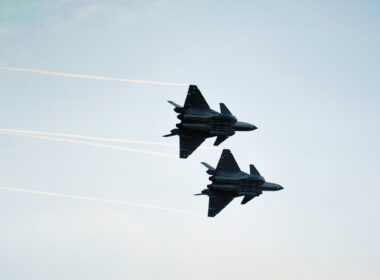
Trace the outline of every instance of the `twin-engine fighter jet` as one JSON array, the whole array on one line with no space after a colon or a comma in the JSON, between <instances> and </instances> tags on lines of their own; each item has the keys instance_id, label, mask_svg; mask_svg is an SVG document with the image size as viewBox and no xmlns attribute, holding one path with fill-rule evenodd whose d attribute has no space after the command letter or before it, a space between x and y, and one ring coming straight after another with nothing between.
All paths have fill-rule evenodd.
<instances>
[{"instance_id":1,"label":"twin-engine fighter jet","mask_svg":"<svg viewBox=\"0 0 380 280\"><path fill-rule=\"evenodd\" d=\"M232 201L235 197L244 196L244 197L240 204L245 204L255 197L261 195L263 191L276 191L281 190L284 188L277 184L266 182L264 178L258 172L254 165L250 164L250 174L241 171L230 150L224 148L216 169L204 162L201 163L208 168L207 173L212 176L209 179L213 182L208 185L208 189L203 190L201 193L196 195L209 195L209 200L208 217L214 217Z\"/></svg>"},{"instance_id":2,"label":"twin-engine fighter jet","mask_svg":"<svg viewBox=\"0 0 380 280\"><path fill-rule=\"evenodd\" d=\"M178 128L171 130L170 134L163 136L166 137L177 135L180 137L180 158L186 158L201 145L206 138L217 136L214 146L217 146L231 136L235 134L235 131L250 131L256 129L257 127L248 123L237 121L236 117L232 114L224 104L220 102L220 108L221 114L211 109L199 90L196 85L190 85L188 91L186 99L183 107L171 101L167 101L174 106L175 106L174 111L180 114L176 117L182 121L175 126Z\"/></svg>"}]
</instances>

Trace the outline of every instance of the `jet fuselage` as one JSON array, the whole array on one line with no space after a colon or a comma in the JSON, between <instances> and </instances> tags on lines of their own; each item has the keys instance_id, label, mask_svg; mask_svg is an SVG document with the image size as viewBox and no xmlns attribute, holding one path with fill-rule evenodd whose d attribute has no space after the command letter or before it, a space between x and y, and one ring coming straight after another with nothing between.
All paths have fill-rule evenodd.
<instances>
[{"instance_id":1,"label":"jet fuselage","mask_svg":"<svg viewBox=\"0 0 380 280\"><path fill-rule=\"evenodd\" d=\"M189 113L187 112L181 113L176 117L182 121L175 126L180 129L182 133L187 134L191 134L191 132L199 132L203 135L207 135L207 137L220 136L231 136L235 134L235 131L250 131L256 129L255 126L248 123L237 121L236 117L232 115L219 113L212 110L205 111L201 111Z\"/></svg>"},{"instance_id":2,"label":"jet fuselage","mask_svg":"<svg viewBox=\"0 0 380 280\"><path fill-rule=\"evenodd\" d=\"M181 114L177 117L182 121L176 125L181 131L184 134L188 135L193 133L197 133L202 135L206 137L221 136L231 136L235 134L235 130L233 126L237 121L236 117L232 115L224 115L210 110L210 112L203 113L199 112L198 114L194 113L187 113Z\"/></svg>"},{"instance_id":3,"label":"jet fuselage","mask_svg":"<svg viewBox=\"0 0 380 280\"><path fill-rule=\"evenodd\" d=\"M213 182L207 186L209 189L230 192L238 196L256 194L260 194L264 191L274 191L281 190L282 186L264 181L266 180L261 176L255 175L251 175L244 172L236 173L230 173L221 171L221 172L208 178ZM212 173L212 169L208 173Z\"/></svg>"}]
</instances>

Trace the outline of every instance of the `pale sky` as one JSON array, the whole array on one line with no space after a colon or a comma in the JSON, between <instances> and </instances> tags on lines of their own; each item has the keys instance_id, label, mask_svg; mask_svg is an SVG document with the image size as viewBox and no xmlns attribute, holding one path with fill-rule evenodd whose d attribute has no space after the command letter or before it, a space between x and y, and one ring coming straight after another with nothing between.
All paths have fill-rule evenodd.
<instances>
[{"instance_id":1,"label":"pale sky","mask_svg":"<svg viewBox=\"0 0 380 280\"><path fill-rule=\"evenodd\" d=\"M268 181L280 184L286 188L280 192L266 193L242 207L238 198L213 219L207 218L208 197L194 197L210 182L201 161L216 165L221 151L198 150L186 160L101 147L0 134L0 187L15 188L140 203L202 213L204 217L127 205L0 190L0 278L5 280L96 279L265 279L317 279L374 280L380 277L379 163L380 45L380 3L375 1L61 1L0 1L0 66L130 79L197 84L212 108L217 110L221 101L242 121L250 122L258 127L256 131L237 134L223 143L222 148L230 148L242 170L248 171L252 162ZM188 87L81 79L0 70L0 128L32 130L178 144L178 138L161 138L176 126L176 116L167 100L183 104ZM178 148L124 143L116 143L122 147L178 155ZM214 140L207 140L204 145L211 146Z\"/></svg>"}]
</instances>

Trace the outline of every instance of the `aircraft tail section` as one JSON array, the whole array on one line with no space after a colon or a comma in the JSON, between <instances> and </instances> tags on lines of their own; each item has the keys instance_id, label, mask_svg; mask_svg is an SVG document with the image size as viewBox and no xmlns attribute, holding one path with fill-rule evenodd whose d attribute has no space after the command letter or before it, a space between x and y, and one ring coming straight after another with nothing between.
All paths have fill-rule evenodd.
<instances>
[{"instance_id":1,"label":"aircraft tail section","mask_svg":"<svg viewBox=\"0 0 380 280\"><path fill-rule=\"evenodd\" d=\"M202 166L203 165L210 170L215 170L215 168L211 166L207 163L205 162L201 162Z\"/></svg>"},{"instance_id":2,"label":"aircraft tail section","mask_svg":"<svg viewBox=\"0 0 380 280\"><path fill-rule=\"evenodd\" d=\"M175 136L175 134L171 133L169 134L163 135L163 137L168 137Z\"/></svg>"},{"instance_id":3,"label":"aircraft tail section","mask_svg":"<svg viewBox=\"0 0 380 280\"><path fill-rule=\"evenodd\" d=\"M243 204L245 204L254 198L256 196L247 195L245 197L244 195L243 201L242 199L241 204L245 205Z\"/></svg>"},{"instance_id":4,"label":"aircraft tail section","mask_svg":"<svg viewBox=\"0 0 380 280\"><path fill-rule=\"evenodd\" d=\"M217 146L223 142L229 137L227 136L218 136L215 141L214 144L214 146Z\"/></svg>"},{"instance_id":5,"label":"aircraft tail section","mask_svg":"<svg viewBox=\"0 0 380 280\"><path fill-rule=\"evenodd\" d=\"M250 174L253 175L262 176L260 174L253 164L251 164L250 167Z\"/></svg>"},{"instance_id":6,"label":"aircraft tail section","mask_svg":"<svg viewBox=\"0 0 380 280\"><path fill-rule=\"evenodd\" d=\"M232 114L224 103L220 103L220 110L222 114L231 115L232 115Z\"/></svg>"},{"instance_id":7,"label":"aircraft tail section","mask_svg":"<svg viewBox=\"0 0 380 280\"><path fill-rule=\"evenodd\" d=\"M179 135L179 129L174 129L172 130L171 130L170 134L163 135L163 137L169 137L177 135Z\"/></svg>"},{"instance_id":8,"label":"aircraft tail section","mask_svg":"<svg viewBox=\"0 0 380 280\"><path fill-rule=\"evenodd\" d=\"M216 173L216 169L205 162L201 162L201 164L205 166L208 170L205 172L210 175L215 175Z\"/></svg>"},{"instance_id":9,"label":"aircraft tail section","mask_svg":"<svg viewBox=\"0 0 380 280\"><path fill-rule=\"evenodd\" d=\"M169 101L167 102L177 108L182 108L182 106L181 106L176 103L172 101Z\"/></svg>"},{"instance_id":10,"label":"aircraft tail section","mask_svg":"<svg viewBox=\"0 0 380 280\"><path fill-rule=\"evenodd\" d=\"M175 107L174 110L175 112L179 113L183 113L185 110L185 108L176 103L172 101L169 101L167 102Z\"/></svg>"}]
</instances>

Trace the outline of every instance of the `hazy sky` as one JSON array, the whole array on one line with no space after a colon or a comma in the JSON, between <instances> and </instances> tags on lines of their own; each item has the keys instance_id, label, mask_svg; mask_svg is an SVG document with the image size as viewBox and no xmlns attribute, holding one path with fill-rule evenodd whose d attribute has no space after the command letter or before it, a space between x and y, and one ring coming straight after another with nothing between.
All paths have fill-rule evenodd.
<instances>
[{"instance_id":1,"label":"hazy sky","mask_svg":"<svg viewBox=\"0 0 380 280\"><path fill-rule=\"evenodd\" d=\"M210 182L201 161L216 165L221 151L197 150L188 160L182 160L118 150L0 134L0 186L146 203L203 213L205 218L152 209L0 190L0 279L220 279L376 279L380 278L379 158L380 54L380 3L376 1L31 1L3 0L0 4L0 66L17 67L69 73L159 81L197 84L212 108L218 109L218 102L224 102L239 119L257 125L258 131L237 134L223 143L222 147L231 149L242 170L247 171L252 162L267 180L285 186L284 190L263 195L242 207L238 198L214 219L206 218L208 197L193 197ZM188 87L162 86L68 78L18 72L0 71L0 128L25 129L137 140L176 143L179 139L160 137L173 129L177 120L167 99L183 104ZM177 155L179 149L129 144L122 146Z\"/></svg>"}]
</instances>

